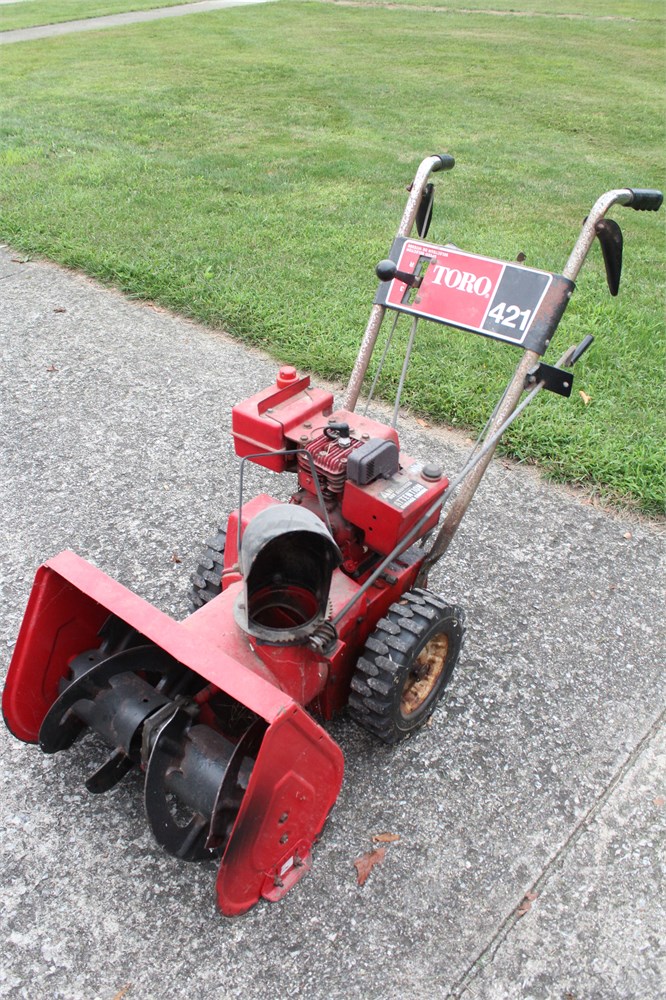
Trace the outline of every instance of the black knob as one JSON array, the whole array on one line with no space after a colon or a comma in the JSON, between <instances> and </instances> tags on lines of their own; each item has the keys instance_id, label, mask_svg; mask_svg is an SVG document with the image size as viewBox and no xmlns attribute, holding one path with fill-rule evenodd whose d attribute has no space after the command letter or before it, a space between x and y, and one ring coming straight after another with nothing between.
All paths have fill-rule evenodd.
<instances>
[{"instance_id":1,"label":"black knob","mask_svg":"<svg viewBox=\"0 0 666 1000\"><path fill-rule=\"evenodd\" d=\"M424 479L435 482L441 479L443 474L442 468L437 463L428 463L423 466L421 474Z\"/></svg>"},{"instance_id":2,"label":"black knob","mask_svg":"<svg viewBox=\"0 0 666 1000\"><path fill-rule=\"evenodd\" d=\"M396 276L397 266L395 262L389 259L384 259L377 264L375 270L377 277L382 281L390 281Z\"/></svg>"},{"instance_id":3,"label":"black knob","mask_svg":"<svg viewBox=\"0 0 666 1000\"><path fill-rule=\"evenodd\" d=\"M389 281L395 278L411 287L419 287L422 280L422 276L418 276L413 273L398 270L395 262L389 259L381 260L376 266L375 271L381 281Z\"/></svg>"}]
</instances>

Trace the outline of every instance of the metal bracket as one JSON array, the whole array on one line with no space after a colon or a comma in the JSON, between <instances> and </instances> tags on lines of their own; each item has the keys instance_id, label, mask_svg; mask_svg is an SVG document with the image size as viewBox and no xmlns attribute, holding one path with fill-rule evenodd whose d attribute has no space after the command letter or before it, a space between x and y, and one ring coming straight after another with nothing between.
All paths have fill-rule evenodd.
<instances>
[{"instance_id":1,"label":"metal bracket","mask_svg":"<svg viewBox=\"0 0 666 1000\"><path fill-rule=\"evenodd\" d=\"M530 389L542 382L545 389L567 398L571 395L574 377L573 373L541 362L528 371L525 381L525 388Z\"/></svg>"}]
</instances>

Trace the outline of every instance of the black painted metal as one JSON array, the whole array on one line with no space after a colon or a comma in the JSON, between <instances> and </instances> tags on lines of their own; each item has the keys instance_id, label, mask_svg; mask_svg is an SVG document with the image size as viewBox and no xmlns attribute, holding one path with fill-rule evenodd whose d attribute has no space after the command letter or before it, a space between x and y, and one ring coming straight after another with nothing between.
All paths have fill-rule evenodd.
<instances>
[{"instance_id":1,"label":"black painted metal","mask_svg":"<svg viewBox=\"0 0 666 1000\"><path fill-rule=\"evenodd\" d=\"M571 372L541 362L541 363L533 367L528 374L526 381L526 388L530 388L543 382L543 388L565 397L569 397L571 394L574 376Z\"/></svg>"},{"instance_id":2,"label":"black painted metal","mask_svg":"<svg viewBox=\"0 0 666 1000\"><path fill-rule=\"evenodd\" d=\"M157 734L146 771L144 801L147 818L156 840L171 854L183 860L200 860L213 857L228 839L245 790L253 762L245 753L251 746L255 753L258 745L250 733L235 745L208 726L196 724L186 712L178 710Z\"/></svg>"},{"instance_id":3,"label":"black painted metal","mask_svg":"<svg viewBox=\"0 0 666 1000\"><path fill-rule=\"evenodd\" d=\"M49 754L67 748L86 727L97 734L112 751L85 784L90 792L99 793L109 790L135 766L147 769L144 798L148 821L158 842L170 853L185 860L211 858L226 844L238 811L266 725L246 716L243 732L231 731L229 740L214 728L197 721L201 708L190 696L202 687L202 680L121 622L109 619L101 631L101 648L84 651L71 663L71 676L45 718L39 736L41 748ZM213 694L210 709L213 726L218 719ZM137 638L142 645L126 646Z\"/></svg>"},{"instance_id":4,"label":"black painted metal","mask_svg":"<svg viewBox=\"0 0 666 1000\"><path fill-rule=\"evenodd\" d=\"M163 695L157 695L154 688L146 682L140 683L141 697L150 699L145 703L147 710L143 713L132 703L138 689L130 679L139 671L148 674L182 673L183 668L157 647L147 644L113 654L100 662L94 662L90 669L79 672L80 665L92 659L97 660L97 651L88 651L77 657L73 667L74 678L51 707L42 724L39 735L40 748L46 753L54 753L71 746L86 724L98 732L112 748L117 748L120 735L122 748L129 754L131 739L140 723L169 699ZM107 703L108 711L121 717L107 720L104 712L100 712L100 702ZM119 680L120 675L127 675L123 680Z\"/></svg>"},{"instance_id":5,"label":"black painted metal","mask_svg":"<svg viewBox=\"0 0 666 1000\"><path fill-rule=\"evenodd\" d=\"M104 793L116 785L133 767L135 763L120 749L114 751L106 760L85 782L87 790L94 794Z\"/></svg>"},{"instance_id":6,"label":"black painted metal","mask_svg":"<svg viewBox=\"0 0 666 1000\"><path fill-rule=\"evenodd\" d=\"M612 296L617 296L619 289L622 267L623 239L620 227L615 220L604 218L595 222L595 231L601 245L609 291Z\"/></svg>"}]
</instances>

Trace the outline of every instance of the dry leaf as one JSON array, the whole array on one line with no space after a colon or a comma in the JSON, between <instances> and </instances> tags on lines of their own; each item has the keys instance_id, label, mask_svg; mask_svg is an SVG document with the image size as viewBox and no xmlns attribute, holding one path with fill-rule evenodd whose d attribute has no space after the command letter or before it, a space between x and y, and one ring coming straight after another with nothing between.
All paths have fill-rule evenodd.
<instances>
[{"instance_id":1,"label":"dry leaf","mask_svg":"<svg viewBox=\"0 0 666 1000\"><path fill-rule=\"evenodd\" d=\"M430 424L426 421L420 418L416 418L416 420L417 424L423 428L429 428Z\"/></svg>"},{"instance_id":2,"label":"dry leaf","mask_svg":"<svg viewBox=\"0 0 666 1000\"><path fill-rule=\"evenodd\" d=\"M526 260L526 254L521 251L517 254L516 259L516 261L520 263L521 263Z\"/></svg>"},{"instance_id":3,"label":"dry leaf","mask_svg":"<svg viewBox=\"0 0 666 1000\"><path fill-rule=\"evenodd\" d=\"M387 832L378 834L372 836L372 842L385 843L392 843L400 841L401 839L400 835L395 834Z\"/></svg>"},{"instance_id":4,"label":"dry leaf","mask_svg":"<svg viewBox=\"0 0 666 1000\"><path fill-rule=\"evenodd\" d=\"M56 372L59 370L55 367L56 366L52 364L45 369L48 372Z\"/></svg>"},{"instance_id":5,"label":"dry leaf","mask_svg":"<svg viewBox=\"0 0 666 1000\"><path fill-rule=\"evenodd\" d=\"M532 892L527 892L516 910L516 914L519 918L523 916L531 909L533 901L537 899L537 894Z\"/></svg>"},{"instance_id":6,"label":"dry leaf","mask_svg":"<svg viewBox=\"0 0 666 1000\"><path fill-rule=\"evenodd\" d=\"M579 390L579 394L583 401L586 406L591 402L592 397L586 394L583 390Z\"/></svg>"},{"instance_id":7,"label":"dry leaf","mask_svg":"<svg viewBox=\"0 0 666 1000\"><path fill-rule=\"evenodd\" d=\"M132 984L128 983L117 992L113 998L113 1000L121 1000L129 990Z\"/></svg>"},{"instance_id":8,"label":"dry leaf","mask_svg":"<svg viewBox=\"0 0 666 1000\"><path fill-rule=\"evenodd\" d=\"M62 307L55 307L53 310L54 313L65 313L67 312L66 308Z\"/></svg>"},{"instance_id":9,"label":"dry leaf","mask_svg":"<svg viewBox=\"0 0 666 1000\"><path fill-rule=\"evenodd\" d=\"M360 886L364 885L373 867L384 859L386 852L386 848L381 847L365 853L353 863L357 870L357 882Z\"/></svg>"},{"instance_id":10,"label":"dry leaf","mask_svg":"<svg viewBox=\"0 0 666 1000\"><path fill-rule=\"evenodd\" d=\"M182 561L180 557L177 552L178 551L174 551L172 554L171 561L174 563L181 563Z\"/></svg>"}]
</instances>

